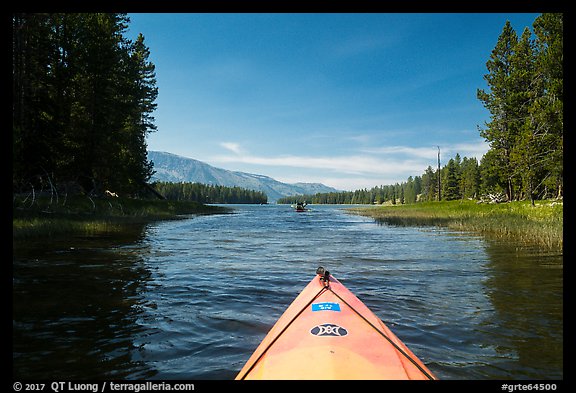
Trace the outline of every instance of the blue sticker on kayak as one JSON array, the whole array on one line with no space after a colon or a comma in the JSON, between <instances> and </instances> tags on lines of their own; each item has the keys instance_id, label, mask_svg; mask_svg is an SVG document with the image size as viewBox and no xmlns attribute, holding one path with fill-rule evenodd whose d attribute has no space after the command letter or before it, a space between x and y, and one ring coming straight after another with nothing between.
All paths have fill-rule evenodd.
<instances>
[{"instance_id":1,"label":"blue sticker on kayak","mask_svg":"<svg viewBox=\"0 0 576 393\"><path fill-rule=\"evenodd\" d=\"M336 311L340 312L341 311L339 303L331 302L323 302L321 303L313 303L312 306L312 311Z\"/></svg>"}]
</instances>

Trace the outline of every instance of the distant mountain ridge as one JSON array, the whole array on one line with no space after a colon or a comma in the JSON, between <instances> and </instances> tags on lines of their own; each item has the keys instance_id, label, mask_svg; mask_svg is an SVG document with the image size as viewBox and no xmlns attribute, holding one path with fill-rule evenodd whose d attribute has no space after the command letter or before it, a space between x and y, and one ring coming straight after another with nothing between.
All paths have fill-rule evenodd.
<instances>
[{"instance_id":1,"label":"distant mountain ridge","mask_svg":"<svg viewBox=\"0 0 576 393\"><path fill-rule=\"evenodd\" d=\"M166 152L154 151L148 151L148 159L153 162L156 173L152 176L151 181L181 182L193 182L231 187L235 186L265 192L269 202L273 202L282 197L288 196L332 192L340 191L320 183L298 183L290 184L281 182L267 176L236 171L231 171L215 167L201 161Z\"/></svg>"}]
</instances>

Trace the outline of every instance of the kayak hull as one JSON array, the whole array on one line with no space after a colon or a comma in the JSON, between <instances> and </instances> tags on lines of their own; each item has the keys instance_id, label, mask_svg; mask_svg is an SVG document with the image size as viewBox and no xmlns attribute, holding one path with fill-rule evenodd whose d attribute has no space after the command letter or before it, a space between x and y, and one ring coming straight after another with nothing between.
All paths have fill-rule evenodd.
<instances>
[{"instance_id":1,"label":"kayak hull","mask_svg":"<svg viewBox=\"0 0 576 393\"><path fill-rule=\"evenodd\" d=\"M350 291L334 277L317 275L302 291L275 324L238 374L237 379L435 379L432 373L390 329Z\"/></svg>"}]
</instances>

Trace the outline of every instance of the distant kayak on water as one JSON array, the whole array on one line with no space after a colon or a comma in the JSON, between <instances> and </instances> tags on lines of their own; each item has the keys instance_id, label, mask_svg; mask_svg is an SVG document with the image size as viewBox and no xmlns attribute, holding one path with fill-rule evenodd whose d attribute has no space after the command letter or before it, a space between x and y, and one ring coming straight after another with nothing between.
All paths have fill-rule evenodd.
<instances>
[{"instance_id":1,"label":"distant kayak on water","mask_svg":"<svg viewBox=\"0 0 576 393\"><path fill-rule=\"evenodd\" d=\"M297 202L294 206L294 204L290 206L295 209L296 212L303 212L312 210L305 207L308 205L306 201L303 202Z\"/></svg>"},{"instance_id":2,"label":"distant kayak on water","mask_svg":"<svg viewBox=\"0 0 576 393\"><path fill-rule=\"evenodd\" d=\"M323 267L319 267L316 275L290 305L265 337L236 377L237 380L250 379L310 379L323 380L342 379L433 380L437 379L416 355L361 301L350 291L327 271Z\"/></svg>"}]
</instances>

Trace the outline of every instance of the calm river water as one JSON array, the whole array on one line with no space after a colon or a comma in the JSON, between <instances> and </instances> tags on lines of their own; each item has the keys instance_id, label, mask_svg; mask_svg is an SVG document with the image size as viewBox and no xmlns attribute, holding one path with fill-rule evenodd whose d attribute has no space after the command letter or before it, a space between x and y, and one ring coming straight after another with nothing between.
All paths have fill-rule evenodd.
<instances>
[{"instance_id":1,"label":"calm river water","mask_svg":"<svg viewBox=\"0 0 576 393\"><path fill-rule=\"evenodd\" d=\"M19 379L232 379L274 323L314 275L318 265L325 266L385 322L440 379L563 379L563 255L519 248L513 244L489 241L477 236L428 227L395 227L376 223L373 219L345 213L342 206L313 206L310 212L296 213L287 205L235 205L233 214L204 216L150 224L119 236L14 244L13 269L13 377Z\"/></svg>"}]
</instances>

